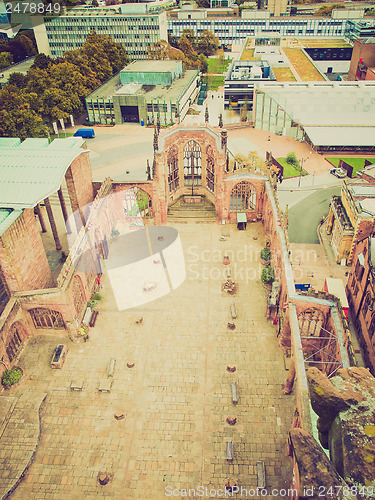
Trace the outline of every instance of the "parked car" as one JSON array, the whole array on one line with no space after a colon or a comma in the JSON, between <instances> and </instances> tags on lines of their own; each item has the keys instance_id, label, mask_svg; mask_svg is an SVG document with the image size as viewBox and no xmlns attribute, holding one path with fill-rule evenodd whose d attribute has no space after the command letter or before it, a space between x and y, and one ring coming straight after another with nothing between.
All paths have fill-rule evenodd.
<instances>
[{"instance_id":1,"label":"parked car","mask_svg":"<svg viewBox=\"0 0 375 500\"><path fill-rule=\"evenodd\" d=\"M95 134L94 129L90 128L86 128L88 129L78 129L74 134L75 137L90 138L94 138L95 136Z\"/></svg>"},{"instance_id":2,"label":"parked car","mask_svg":"<svg viewBox=\"0 0 375 500\"><path fill-rule=\"evenodd\" d=\"M341 168L333 168L329 170L329 173L334 175L339 178L343 178L347 176L347 173L345 169Z\"/></svg>"}]
</instances>

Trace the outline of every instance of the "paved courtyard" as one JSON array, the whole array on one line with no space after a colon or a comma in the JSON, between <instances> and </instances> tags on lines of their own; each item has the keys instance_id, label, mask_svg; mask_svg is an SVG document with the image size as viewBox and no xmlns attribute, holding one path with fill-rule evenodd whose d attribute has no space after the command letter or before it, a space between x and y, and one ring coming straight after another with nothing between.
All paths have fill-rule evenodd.
<instances>
[{"instance_id":1,"label":"paved courtyard","mask_svg":"<svg viewBox=\"0 0 375 500\"><path fill-rule=\"evenodd\" d=\"M231 236L221 242L222 227L215 224L176 224L184 249L187 279L176 291L135 309L118 312L108 278L104 276L100 314L87 342L72 343L61 334L34 337L25 347L19 363L27 373L20 386L2 394L0 398L42 399L47 394L40 411L41 434L34 458L22 481L10 499L88 499L101 498L128 500L157 500L165 498L170 491L196 488L200 485L215 489L223 488L227 478L234 478L241 487L249 489L257 487L256 461L265 462L267 489L288 487L291 479L290 459L286 455L287 436L295 405L295 396L283 396L283 384L287 376L274 325L265 319L265 301L267 292L260 282L259 253L265 242L261 224L249 224L247 231L237 231L235 225L225 229ZM223 296L221 286L225 280L227 267L221 263L225 251L230 254L232 275L238 286L237 296ZM53 349L60 341L69 344L69 351L62 370L52 370L49 366ZM111 357L116 359L111 393L98 393L100 381L107 378L107 366ZM238 316L235 330L229 330L230 306L235 301ZM97 477L100 470L114 475L107 485L99 485ZM231 381L238 381L239 401L237 405L232 404ZM232 462L224 458L227 440L233 440L234 456ZM72 379L83 379L82 392L69 390ZM225 422L229 414L238 417L234 427ZM114 412L122 412L127 416L120 421L114 418ZM236 366L236 371L229 373L227 365ZM143 324L135 324L138 317L143 317ZM241 498L258 498L244 494Z\"/></svg>"}]
</instances>

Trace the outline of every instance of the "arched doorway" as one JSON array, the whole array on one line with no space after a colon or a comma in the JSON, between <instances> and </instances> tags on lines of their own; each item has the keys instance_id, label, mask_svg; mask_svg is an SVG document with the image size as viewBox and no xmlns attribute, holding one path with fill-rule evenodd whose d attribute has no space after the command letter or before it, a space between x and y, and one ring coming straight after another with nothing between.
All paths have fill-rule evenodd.
<instances>
[{"instance_id":1,"label":"arched doorway","mask_svg":"<svg viewBox=\"0 0 375 500\"><path fill-rule=\"evenodd\" d=\"M202 166L201 149L198 143L192 140L185 145L184 151L184 181L185 185L190 186L202 185Z\"/></svg>"},{"instance_id":2,"label":"arched doorway","mask_svg":"<svg viewBox=\"0 0 375 500\"><path fill-rule=\"evenodd\" d=\"M255 211L256 205L256 191L254 187L251 183L246 181L242 181L234 186L231 192L230 201L230 212L246 212Z\"/></svg>"}]
</instances>

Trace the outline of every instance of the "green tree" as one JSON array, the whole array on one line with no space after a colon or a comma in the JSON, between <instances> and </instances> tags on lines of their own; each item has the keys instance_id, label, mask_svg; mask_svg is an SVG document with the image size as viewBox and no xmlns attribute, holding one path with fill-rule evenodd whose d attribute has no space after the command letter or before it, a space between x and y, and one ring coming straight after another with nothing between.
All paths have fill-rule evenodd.
<instances>
[{"instance_id":1,"label":"green tree","mask_svg":"<svg viewBox=\"0 0 375 500\"><path fill-rule=\"evenodd\" d=\"M184 29L182 32L181 37L183 36L187 38L191 44L195 51L197 48L197 37L194 30L192 29Z\"/></svg>"},{"instance_id":2,"label":"green tree","mask_svg":"<svg viewBox=\"0 0 375 500\"><path fill-rule=\"evenodd\" d=\"M335 9L342 9L346 7L342 4L332 4L330 5L324 5L314 12L314 16L329 16L332 14L332 10Z\"/></svg>"},{"instance_id":3,"label":"green tree","mask_svg":"<svg viewBox=\"0 0 375 500\"><path fill-rule=\"evenodd\" d=\"M17 36L16 40L18 41L23 48L26 56L32 56L36 54L37 52L33 42L29 37L24 35L19 35L21 36Z\"/></svg>"},{"instance_id":4,"label":"green tree","mask_svg":"<svg viewBox=\"0 0 375 500\"><path fill-rule=\"evenodd\" d=\"M295 152L289 152L286 157L286 162L291 165L294 166L298 166L299 164L298 160L296 156Z\"/></svg>"},{"instance_id":5,"label":"green tree","mask_svg":"<svg viewBox=\"0 0 375 500\"><path fill-rule=\"evenodd\" d=\"M200 64L200 68L202 73L207 73L208 69L208 62L206 57L204 54L200 54L198 57L198 60Z\"/></svg>"},{"instance_id":6,"label":"green tree","mask_svg":"<svg viewBox=\"0 0 375 500\"><path fill-rule=\"evenodd\" d=\"M0 55L0 70L9 67L13 62L13 57L11 53L7 52L1 52Z\"/></svg>"},{"instance_id":7,"label":"green tree","mask_svg":"<svg viewBox=\"0 0 375 500\"><path fill-rule=\"evenodd\" d=\"M186 36L182 35L179 40L178 43L178 49L181 50L187 59L196 60L198 56L196 51L194 50L193 46L189 40Z\"/></svg>"},{"instance_id":8,"label":"green tree","mask_svg":"<svg viewBox=\"0 0 375 500\"><path fill-rule=\"evenodd\" d=\"M35 68L46 69L52 65L54 64L54 60L50 57L42 53L36 55L33 64L30 68Z\"/></svg>"},{"instance_id":9,"label":"green tree","mask_svg":"<svg viewBox=\"0 0 375 500\"><path fill-rule=\"evenodd\" d=\"M15 72L10 75L7 82L9 85L13 85L20 89L26 88L28 81L28 77L25 75L19 72Z\"/></svg>"},{"instance_id":10,"label":"green tree","mask_svg":"<svg viewBox=\"0 0 375 500\"><path fill-rule=\"evenodd\" d=\"M170 44L165 40L161 40L151 45L150 44L147 48L148 57L149 59L160 60L165 60L169 58L169 56Z\"/></svg>"},{"instance_id":11,"label":"green tree","mask_svg":"<svg viewBox=\"0 0 375 500\"><path fill-rule=\"evenodd\" d=\"M208 0L196 0L196 1L198 8L206 8L204 9L210 8L210 1Z\"/></svg>"},{"instance_id":12,"label":"green tree","mask_svg":"<svg viewBox=\"0 0 375 500\"><path fill-rule=\"evenodd\" d=\"M218 38L210 31L206 30L203 30L200 35L198 39L197 50L199 53L203 53L206 57L207 56L214 54L218 48L220 43Z\"/></svg>"}]
</instances>

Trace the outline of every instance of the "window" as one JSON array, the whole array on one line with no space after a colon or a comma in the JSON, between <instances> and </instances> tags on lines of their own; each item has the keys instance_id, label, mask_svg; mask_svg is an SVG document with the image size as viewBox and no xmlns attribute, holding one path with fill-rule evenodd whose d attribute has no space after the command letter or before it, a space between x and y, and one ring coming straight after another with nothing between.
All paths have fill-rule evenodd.
<instances>
[{"instance_id":1,"label":"window","mask_svg":"<svg viewBox=\"0 0 375 500\"><path fill-rule=\"evenodd\" d=\"M22 346L22 342L25 336L25 330L22 324L18 320L11 326L9 339L10 339L6 348L6 352L10 363L17 356L20 351Z\"/></svg>"},{"instance_id":2,"label":"window","mask_svg":"<svg viewBox=\"0 0 375 500\"><path fill-rule=\"evenodd\" d=\"M230 198L230 211L238 212L243 211L254 211L256 206L256 192L254 186L250 183L246 181L242 181L235 186L232 190Z\"/></svg>"},{"instance_id":3,"label":"window","mask_svg":"<svg viewBox=\"0 0 375 500\"><path fill-rule=\"evenodd\" d=\"M178 159L178 151L176 146L172 146L168 153L168 157L167 161L168 165L168 178L169 192L175 191L179 186L179 182Z\"/></svg>"},{"instance_id":4,"label":"window","mask_svg":"<svg viewBox=\"0 0 375 500\"><path fill-rule=\"evenodd\" d=\"M64 323L60 312L43 308L36 308L29 311L31 316L33 320L34 326L37 328L45 328L60 329L64 328Z\"/></svg>"},{"instance_id":5,"label":"window","mask_svg":"<svg viewBox=\"0 0 375 500\"><path fill-rule=\"evenodd\" d=\"M184 171L185 185L201 185L201 149L198 143L194 141L189 141L184 149Z\"/></svg>"},{"instance_id":6,"label":"window","mask_svg":"<svg viewBox=\"0 0 375 500\"><path fill-rule=\"evenodd\" d=\"M209 145L207 148L206 152L207 158L207 187L210 191L214 192L215 188L215 170L214 159L213 148Z\"/></svg>"}]
</instances>

